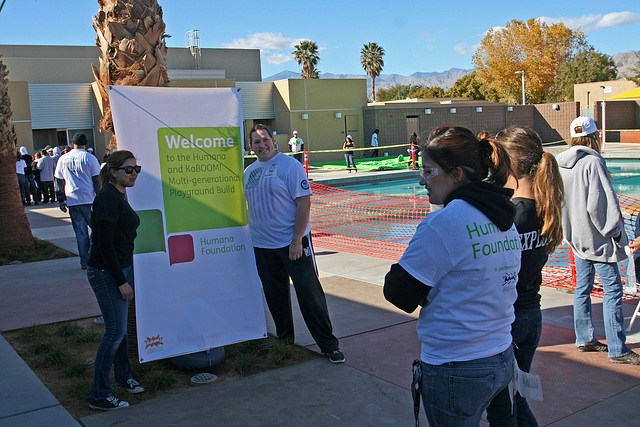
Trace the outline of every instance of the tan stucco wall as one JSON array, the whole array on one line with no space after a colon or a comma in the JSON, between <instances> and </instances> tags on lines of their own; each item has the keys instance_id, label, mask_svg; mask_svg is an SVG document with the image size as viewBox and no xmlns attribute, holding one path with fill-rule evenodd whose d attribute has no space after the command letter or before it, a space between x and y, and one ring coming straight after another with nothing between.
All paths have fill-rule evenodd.
<instances>
[{"instance_id":1,"label":"tan stucco wall","mask_svg":"<svg viewBox=\"0 0 640 427\"><path fill-rule=\"evenodd\" d=\"M639 87L633 81L625 80L615 80L611 81L575 84L574 87L574 100L580 103L581 108L593 108L597 102L603 101L603 97L608 98ZM604 94L601 86L612 86L612 92L610 93Z\"/></svg>"},{"instance_id":2,"label":"tan stucco wall","mask_svg":"<svg viewBox=\"0 0 640 427\"><path fill-rule=\"evenodd\" d=\"M300 137L305 141L305 149L310 151L310 162L343 159L341 148L347 132L346 116L354 116L356 132L352 132L357 148L369 143L368 137L363 134L362 107L367 104L365 79L288 79L274 82L276 109L276 119L272 121L273 129L277 131L279 146L282 151L288 151L288 146L281 143L290 139L293 130L297 130ZM340 150L332 153L313 153L321 150ZM302 114L307 114L309 119L303 119ZM342 117L335 118L336 113L340 113Z\"/></svg>"},{"instance_id":3,"label":"tan stucco wall","mask_svg":"<svg viewBox=\"0 0 640 427\"><path fill-rule=\"evenodd\" d=\"M8 86L8 90L11 101L12 118L18 142L18 146L26 146L30 153L33 153L33 140L31 124L31 118L28 91L28 83L21 81L9 81Z\"/></svg>"}]
</instances>

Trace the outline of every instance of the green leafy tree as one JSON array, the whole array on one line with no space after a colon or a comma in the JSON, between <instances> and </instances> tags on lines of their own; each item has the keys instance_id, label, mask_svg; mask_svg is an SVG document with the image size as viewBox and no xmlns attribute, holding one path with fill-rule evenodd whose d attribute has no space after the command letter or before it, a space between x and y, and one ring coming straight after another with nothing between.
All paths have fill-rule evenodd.
<instances>
[{"instance_id":1,"label":"green leafy tree","mask_svg":"<svg viewBox=\"0 0 640 427\"><path fill-rule=\"evenodd\" d=\"M452 87L446 91L445 96L453 98L462 97L471 98L475 100L486 100L492 102L498 102L499 98L496 90L483 84L478 78L477 74L474 70L473 72L462 77L455 82L453 87Z\"/></svg>"},{"instance_id":2,"label":"green leafy tree","mask_svg":"<svg viewBox=\"0 0 640 427\"><path fill-rule=\"evenodd\" d=\"M632 71L636 73L635 76L631 77L628 77L627 80L635 82L639 87L640 85L640 69L636 68L632 68Z\"/></svg>"},{"instance_id":3,"label":"green leafy tree","mask_svg":"<svg viewBox=\"0 0 640 427\"><path fill-rule=\"evenodd\" d=\"M445 91L441 87L435 86L432 87L428 86L421 86L420 88L410 93L409 98L443 98L445 95Z\"/></svg>"},{"instance_id":4,"label":"green leafy tree","mask_svg":"<svg viewBox=\"0 0 640 427\"><path fill-rule=\"evenodd\" d=\"M610 56L599 52L590 46L589 48L579 52L570 60L561 65L558 77L556 79L556 84L566 100L574 100L574 84L613 80L617 78L618 73L616 65Z\"/></svg>"},{"instance_id":5,"label":"green leafy tree","mask_svg":"<svg viewBox=\"0 0 640 427\"><path fill-rule=\"evenodd\" d=\"M318 51L318 47L316 43L310 40L304 40L299 44L294 46L296 50L292 52L298 65L302 67L301 78L308 79L315 78L319 78L318 70L316 68L319 61Z\"/></svg>"},{"instance_id":6,"label":"green leafy tree","mask_svg":"<svg viewBox=\"0 0 640 427\"><path fill-rule=\"evenodd\" d=\"M396 84L386 89L382 88L378 90L377 98L380 102L405 99L409 97L411 93L419 90L423 87L419 85L408 85Z\"/></svg>"},{"instance_id":7,"label":"green leafy tree","mask_svg":"<svg viewBox=\"0 0 640 427\"><path fill-rule=\"evenodd\" d=\"M497 30L493 29L489 30L473 58L478 78L483 84L496 90L500 100L509 103L515 103L521 96L521 76L514 73L524 70L526 85L526 99L532 103L545 102L557 98L560 94L555 82L562 64L570 60L577 51L586 47L584 33L570 29L561 23L549 25L537 19L531 19L527 21L513 20L507 23L505 27Z\"/></svg>"},{"instance_id":8,"label":"green leafy tree","mask_svg":"<svg viewBox=\"0 0 640 427\"><path fill-rule=\"evenodd\" d=\"M384 62L383 57L385 53L383 48L374 42L371 42L362 46L360 58L361 63L365 71L372 81L372 94L373 102L376 102L375 78L379 76L384 66Z\"/></svg>"}]
</instances>

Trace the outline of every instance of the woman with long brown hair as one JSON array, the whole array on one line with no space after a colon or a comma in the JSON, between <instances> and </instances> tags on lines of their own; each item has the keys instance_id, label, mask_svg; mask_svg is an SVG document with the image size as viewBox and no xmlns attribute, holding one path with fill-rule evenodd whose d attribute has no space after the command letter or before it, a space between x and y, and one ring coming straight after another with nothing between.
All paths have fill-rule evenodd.
<instances>
[{"instance_id":1,"label":"woman with long brown hair","mask_svg":"<svg viewBox=\"0 0 640 427\"><path fill-rule=\"evenodd\" d=\"M510 331L514 316L517 274L520 266L520 239L513 223L515 209L510 200L513 191L502 187L511 173L510 161L504 149L487 139L478 140L470 130L457 126L439 126L431 132L426 142L421 144L423 162L420 181L428 190L430 203L445 205L442 209L429 213L419 225L407 249L398 263L393 265L385 278L384 291L385 298L400 309L411 313L421 304L417 332L422 345L421 360L415 362L414 387L424 399L425 412L431 426L478 425L483 412L494 397L509 384L513 373L513 351Z\"/></svg>"},{"instance_id":2,"label":"woman with long brown hair","mask_svg":"<svg viewBox=\"0 0 640 427\"><path fill-rule=\"evenodd\" d=\"M92 244L88 261L87 277L95 295L105 323L105 333L96 354L93 381L90 394L90 408L102 410L112 410L129 406L127 402L119 400L112 395L109 377L109 373L113 365L115 379L121 387L131 393L144 393L144 388L133 378L131 366L128 356L127 329L128 306L134 295L133 255L134 243L140 221L138 216L128 203L126 195L126 189L134 186L141 169L132 153L122 149L111 154L102 168L99 177L101 188L94 200L91 214Z\"/></svg>"},{"instance_id":3,"label":"woman with long brown hair","mask_svg":"<svg viewBox=\"0 0 640 427\"><path fill-rule=\"evenodd\" d=\"M522 247L521 268L519 273L517 286L518 296L514 304L515 318L511 331L514 344L514 355L520 369L529 373L535 352L540 340L542 329L542 319L539 290L542 283L542 269L546 263L549 255L562 240L562 205L564 198L564 188L558 165L553 155L544 151L541 139L535 131L527 127L519 126L512 126L498 133L496 140L508 153L513 171L505 186L514 190L512 202L516 208L515 224L521 239ZM513 425L516 417L519 426L538 426L537 422L527 403L526 399L517 394L515 399L516 411L512 411L508 389L495 398L487 410L489 422L493 425Z\"/></svg>"}]
</instances>

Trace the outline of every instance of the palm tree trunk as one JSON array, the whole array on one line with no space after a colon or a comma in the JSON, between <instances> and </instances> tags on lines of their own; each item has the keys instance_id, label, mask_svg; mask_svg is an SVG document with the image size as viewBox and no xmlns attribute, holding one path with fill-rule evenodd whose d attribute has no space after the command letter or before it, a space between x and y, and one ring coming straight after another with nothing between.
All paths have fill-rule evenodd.
<instances>
[{"instance_id":1,"label":"palm tree trunk","mask_svg":"<svg viewBox=\"0 0 640 427\"><path fill-rule=\"evenodd\" d=\"M0 60L0 219L0 254L6 254L15 250L33 249L37 246L23 207L16 172L17 148L17 138L12 120L11 104L8 92L7 66Z\"/></svg>"},{"instance_id":2,"label":"palm tree trunk","mask_svg":"<svg viewBox=\"0 0 640 427\"><path fill-rule=\"evenodd\" d=\"M374 104L376 102L375 85L375 77L372 77L372 96Z\"/></svg>"}]
</instances>

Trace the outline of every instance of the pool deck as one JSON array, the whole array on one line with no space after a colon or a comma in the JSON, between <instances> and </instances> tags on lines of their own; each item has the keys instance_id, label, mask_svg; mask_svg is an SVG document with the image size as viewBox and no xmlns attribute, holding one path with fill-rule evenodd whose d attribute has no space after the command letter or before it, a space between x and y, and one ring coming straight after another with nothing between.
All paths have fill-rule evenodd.
<instances>
[{"instance_id":1,"label":"pool deck","mask_svg":"<svg viewBox=\"0 0 640 427\"><path fill-rule=\"evenodd\" d=\"M396 309L383 299L381 286L392 261L317 247L317 261L334 328L346 357L346 364L332 365L324 358L224 383L217 383L165 398L155 399L117 411L99 413L75 421L5 340L0 335L0 425L83 425L87 426L132 425L413 425L410 392L411 362L419 356L420 344L415 333L417 313L407 314ZM572 322L572 295L549 288L542 288L543 334L532 368L542 379L544 401L529 402L542 426L637 425L640 419L640 366L613 365L603 353L578 353L575 349ZM35 323L45 324L96 316L99 310L77 257L66 259L0 267L0 331L22 328ZM26 210L34 236L50 241L75 253L75 240L68 216L52 205L28 206ZM300 315L294 298L296 344L318 351ZM310 178L317 182L335 179L354 179L354 172L310 171ZM604 336L601 300L593 298L596 336ZM640 321L627 337L632 349L640 349ZM368 175L394 177L396 173L358 172L359 177ZM634 304L623 304L627 323L634 309ZM274 330L271 318L267 316L268 330ZM421 409L422 426L427 424Z\"/></svg>"}]
</instances>

